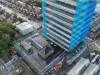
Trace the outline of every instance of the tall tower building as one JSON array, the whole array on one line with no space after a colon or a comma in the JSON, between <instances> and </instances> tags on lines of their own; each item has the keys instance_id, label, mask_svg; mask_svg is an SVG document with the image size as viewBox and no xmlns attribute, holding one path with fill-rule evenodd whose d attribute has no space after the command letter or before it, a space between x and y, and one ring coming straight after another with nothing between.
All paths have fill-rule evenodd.
<instances>
[{"instance_id":1,"label":"tall tower building","mask_svg":"<svg viewBox=\"0 0 100 75\"><path fill-rule=\"evenodd\" d=\"M62 48L67 51L70 51L74 49L87 35L92 19L93 14L95 9L96 4L96 0L42 0L43 5L42 9L43 7L43 19L44 31L44 35L45 37L53 42Z\"/></svg>"}]
</instances>

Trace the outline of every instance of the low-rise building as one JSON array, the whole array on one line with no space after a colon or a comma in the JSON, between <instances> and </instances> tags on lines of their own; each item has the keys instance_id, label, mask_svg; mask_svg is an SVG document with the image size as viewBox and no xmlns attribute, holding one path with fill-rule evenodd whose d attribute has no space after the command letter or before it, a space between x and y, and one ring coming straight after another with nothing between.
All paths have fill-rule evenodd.
<instances>
[{"instance_id":1,"label":"low-rise building","mask_svg":"<svg viewBox=\"0 0 100 75\"><path fill-rule=\"evenodd\" d=\"M45 38L44 40L42 36L38 36L33 38L32 37L32 42L36 48L40 49L39 50L43 48L47 45L49 44L45 41Z\"/></svg>"},{"instance_id":2,"label":"low-rise building","mask_svg":"<svg viewBox=\"0 0 100 75\"><path fill-rule=\"evenodd\" d=\"M24 22L16 26L16 30L17 30L23 35L25 35L33 31L34 30L32 25L27 22Z\"/></svg>"},{"instance_id":3,"label":"low-rise building","mask_svg":"<svg viewBox=\"0 0 100 75\"><path fill-rule=\"evenodd\" d=\"M33 25L32 26L36 29L37 29L41 28L42 24L40 24L36 22L35 22L31 24Z\"/></svg>"},{"instance_id":4,"label":"low-rise building","mask_svg":"<svg viewBox=\"0 0 100 75\"><path fill-rule=\"evenodd\" d=\"M99 66L95 64L90 64L88 68L87 68L83 74L84 75L97 75L97 73L99 70Z\"/></svg>"},{"instance_id":5,"label":"low-rise building","mask_svg":"<svg viewBox=\"0 0 100 75\"><path fill-rule=\"evenodd\" d=\"M42 55L43 60L44 59L46 58L54 52L54 50L47 42L42 36L36 36L38 37L34 37L32 40L32 42L37 49L39 50L38 53L41 57Z\"/></svg>"},{"instance_id":6,"label":"low-rise building","mask_svg":"<svg viewBox=\"0 0 100 75\"><path fill-rule=\"evenodd\" d=\"M32 46L28 43L28 42L25 41L21 42L20 46L21 45L25 50L29 51L29 48L30 50Z\"/></svg>"},{"instance_id":7,"label":"low-rise building","mask_svg":"<svg viewBox=\"0 0 100 75\"><path fill-rule=\"evenodd\" d=\"M81 58L77 64L66 74L69 75L81 75L82 72L87 68L90 63L89 59Z\"/></svg>"},{"instance_id":8,"label":"low-rise building","mask_svg":"<svg viewBox=\"0 0 100 75\"><path fill-rule=\"evenodd\" d=\"M45 75L50 69L54 68L54 67L58 62L62 60L66 54L61 48L57 47L56 49L49 45L50 42L46 40L43 36L40 36L42 35L38 33L34 33L34 34L26 38L19 40L21 41L16 41L14 42L14 46L18 55L19 56L24 59L22 59L31 69L31 70L35 72L36 74L37 75ZM22 48L21 44L24 40L25 41L29 43L32 47L29 52L27 51L23 48ZM35 41L32 41L33 40Z\"/></svg>"}]
</instances>

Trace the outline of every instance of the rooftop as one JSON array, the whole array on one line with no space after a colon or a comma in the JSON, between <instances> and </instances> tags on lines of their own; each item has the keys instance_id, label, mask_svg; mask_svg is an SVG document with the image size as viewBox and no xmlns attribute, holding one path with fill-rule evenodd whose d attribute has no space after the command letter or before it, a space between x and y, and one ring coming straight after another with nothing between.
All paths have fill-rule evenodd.
<instances>
[{"instance_id":1,"label":"rooftop","mask_svg":"<svg viewBox=\"0 0 100 75\"><path fill-rule=\"evenodd\" d=\"M68 72L68 75L73 75L71 74L78 75L80 70L86 65L89 64L89 59L81 58L77 64Z\"/></svg>"},{"instance_id":2,"label":"rooftop","mask_svg":"<svg viewBox=\"0 0 100 75\"><path fill-rule=\"evenodd\" d=\"M94 72L99 70L99 66L95 64L90 64L89 66L83 74L84 75L93 75Z\"/></svg>"},{"instance_id":3,"label":"rooftop","mask_svg":"<svg viewBox=\"0 0 100 75\"><path fill-rule=\"evenodd\" d=\"M32 47L31 46L28 42L24 41L22 43L21 41L21 46L22 46L27 50L28 50Z\"/></svg>"},{"instance_id":4,"label":"rooftop","mask_svg":"<svg viewBox=\"0 0 100 75\"><path fill-rule=\"evenodd\" d=\"M41 55L40 57L40 53L43 54L41 51L45 51L43 50L39 50L34 46L36 45L32 43L33 38L36 43L39 43L40 46L41 44L41 47L47 46L48 45L49 47L49 43L50 42L46 41L46 39L41 36L33 34L34 35L32 35L29 37L23 40L18 42L19 43L15 43L18 45L15 45L19 48L15 50L19 51L19 53L21 56L25 56L28 57L24 59L27 60L29 64L29 65L34 66L35 69L39 71L38 73L41 72L46 71L44 69L46 68L47 71L47 67L50 65L51 66L50 64L56 64L53 62L58 62L59 59L58 58L57 60L58 56L63 55L61 54L65 51L63 50L57 46L55 50L53 49L55 48L50 48L53 50L50 50L50 54L47 58L43 59ZM32 47L32 48L30 49L34 51L30 54L25 51L20 45L20 43L23 41L30 42Z\"/></svg>"},{"instance_id":5,"label":"rooftop","mask_svg":"<svg viewBox=\"0 0 100 75\"><path fill-rule=\"evenodd\" d=\"M32 25L27 22L24 22L22 23L18 25L17 24L17 28L18 28L22 30L23 30L27 29L31 27L32 29Z\"/></svg>"},{"instance_id":6,"label":"rooftop","mask_svg":"<svg viewBox=\"0 0 100 75\"><path fill-rule=\"evenodd\" d=\"M48 44L45 39L41 36L36 36L38 37L35 37L31 40L34 42L41 48L45 47L47 44L48 46Z\"/></svg>"},{"instance_id":7,"label":"rooftop","mask_svg":"<svg viewBox=\"0 0 100 75\"><path fill-rule=\"evenodd\" d=\"M33 22L32 25L35 29L37 29L41 27L42 26L42 22L37 23L39 22Z\"/></svg>"},{"instance_id":8,"label":"rooftop","mask_svg":"<svg viewBox=\"0 0 100 75\"><path fill-rule=\"evenodd\" d=\"M39 55L36 48L35 47L33 48L34 50L33 54L27 57L31 62L30 63L35 66L36 69L40 72L44 71L44 70L50 63L54 64L56 64L51 62L53 61L54 62L56 59L57 61L55 62L58 62L59 59L56 58L63 53L62 50L57 51L56 49L56 52L55 52L49 56L45 59L42 59L41 55L40 57ZM35 61L32 61L33 60Z\"/></svg>"}]
</instances>

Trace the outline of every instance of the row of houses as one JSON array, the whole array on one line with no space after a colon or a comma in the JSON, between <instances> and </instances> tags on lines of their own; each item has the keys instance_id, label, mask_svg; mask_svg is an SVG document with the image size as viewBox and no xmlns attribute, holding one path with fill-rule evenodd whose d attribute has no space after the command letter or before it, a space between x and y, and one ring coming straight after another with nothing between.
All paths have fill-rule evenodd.
<instances>
[{"instance_id":1,"label":"row of houses","mask_svg":"<svg viewBox=\"0 0 100 75\"><path fill-rule=\"evenodd\" d=\"M0 7L0 19L5 20L10 24L14 23L19 21L19 20L16 14L11 13L6 10L2 7Z\"/></svg>"},{"instance_id":2,"label":"row of houses","mask_svg":"<svg viewBox=\"0 0 100 75\"><path fill-rule=\"evenodd\" d=\"M33 31L34 30L32 25L27 22L20 22L20 21L16 14L11 13L13 12L8 12L4 9L2 8L4 7L0 7L0 18L7 21L8 23L15 27L17 31L23 35L25 35Z\"/></svg>"},{"instance_id":3,"label":"row of houses","mask_svg":"<svg viewBox=\"0 0 100 75\"><path fill-rule=\"evenodd\" d=\"M28 5L23 2L14 0L4 0L6 1L1 1L1 3L3 3L7 6L11 8L15 8L16 9L20 12L26 15L36 15L37 17L41 17L42 15L42 9L39 7Z\"/></svg>"}]
</instances>

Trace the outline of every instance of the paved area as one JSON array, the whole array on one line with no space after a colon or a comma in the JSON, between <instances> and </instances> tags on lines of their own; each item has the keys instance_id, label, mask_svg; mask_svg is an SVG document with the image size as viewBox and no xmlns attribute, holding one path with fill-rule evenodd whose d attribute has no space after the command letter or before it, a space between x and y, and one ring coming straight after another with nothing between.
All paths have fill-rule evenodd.
<instances>
[{"instance_id":1,"label":"paved area","mask_svg":"<svg viewBox=\"0 0 100 75\"><path fill-rule=\"evenodd\" d=\"M5 65L5 64L1 58L0 61L0 75L4 75L8 73L8 70L6 66Z\"/></svg>"},{"instance_id":2,"label":"paved area","mask_svg":"<svg viewBox=\"0 0 100 75\"><path fill-rule=\"evenodd\" d=\"M98 39L95 43L95 44L99 49L100 52L100 39Z\"/></svg>"},{"instance_id":3,"label":"paved area","mask_svg":"<svg viewBox=\"0 0 100 75\"><path fill-rule=\"evenodd\" d=\"M94 41L89 44L89 48L93 50L100 50L100 41Z\"/></svg>"}]
</instances>

